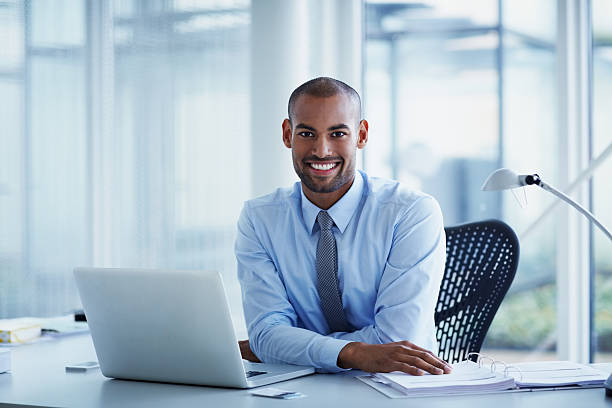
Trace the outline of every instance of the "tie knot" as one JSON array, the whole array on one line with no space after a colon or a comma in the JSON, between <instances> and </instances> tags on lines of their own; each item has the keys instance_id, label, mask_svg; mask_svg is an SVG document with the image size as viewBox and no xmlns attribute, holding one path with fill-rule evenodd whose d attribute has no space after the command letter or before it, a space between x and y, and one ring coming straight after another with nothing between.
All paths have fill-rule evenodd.
<instances>
[{"instance_id":1,"label":"tie knot","mask_svg":"<svg viewBox=\"0 0 612 408\"><path fill-rule=\"evenodd\" d=\"M321 229L324 230L330 230L332 226L334 223L333 219L331 217L325 210L321 210L317 216L317 221L319 224Z\"/></svg>"}]
</instances>

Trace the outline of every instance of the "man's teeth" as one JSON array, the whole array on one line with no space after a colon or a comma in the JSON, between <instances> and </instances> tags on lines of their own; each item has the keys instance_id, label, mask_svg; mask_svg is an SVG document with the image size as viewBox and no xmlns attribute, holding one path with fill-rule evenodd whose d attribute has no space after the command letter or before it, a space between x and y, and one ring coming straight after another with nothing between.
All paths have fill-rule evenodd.
<instances>
[{"instance_id":1,"label":"man's teeth","mask_svg":"<svg viewBox=\"0 0 612 408\"><path fill-rule=\"evenodd\" d=\"M337 163L319 164L321 163L310 163L311 167L318 170L328 170L336 166Z\"/></svg>"}]
</instances>

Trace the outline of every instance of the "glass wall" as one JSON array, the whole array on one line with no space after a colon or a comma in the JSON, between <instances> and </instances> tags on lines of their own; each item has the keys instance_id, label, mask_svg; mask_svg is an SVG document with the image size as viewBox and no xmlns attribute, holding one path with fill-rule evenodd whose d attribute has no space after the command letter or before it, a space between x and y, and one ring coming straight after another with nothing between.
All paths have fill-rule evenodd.
<instances>
[{"instance_id":1,"label":"glass wall","mask_svg":"<svg viewBox=\"0 0 612 408\"><path fill-rule=\"evenodd\" d=\"M500 98L502 105L502 149L503 165L520 173L538 173L553 185L558 185L557 176L559 172L557 126L557 56L555 51L557 8L557 1L550 0L534 3L526 1L503 1L501 10L502 54L502 91ZM520 264L514 282L497 314L485 341L484 349L495 355L505 354L504 359L509 361L555 359L556 341L556 213L545 211L556 198L539 190L527 188L513 192L503 192L503 218L515 231L519 237L521 246Z\"/></svg>"},{"instance_id":2,"label":"glass wall","mask_svg":"<svg viewBox=\"0 0 612 408\"><path fill-rule=\"evenodd\" d=\"M498 51L499 35L497 26L498 14L496 1L479 1L463 7L447 2L366 3L366 40L365 97L366 113L371 125L368 147L365 151L365 168L373 175L391 177L434 195L440 201L447 225L501 215L500 194L479 192L479 187L488 173L500 166L499 78L498 67L500 60Z\"/></svg>"},{"instance_id":3,"label":"glass wall","mask_svg":"<svg viewBox=\"0 0 612 408\"><path fill-rule=\"evenodd\" d=\"M184 0L164 1L99 1L0 1L0 121L3 129L0 133L0 277L0 317L62 314L80 305L72 279L72 268L81 265L219 270L223 274L238 327L242 326L242 313L233 252L235 226L243 201L249 197L249 93L249 36L250 14L248 0L220 0L201 2Z\"/></svg>"},{"instance_id":4,"label":"glass wall","mask_svg":"<svg viewBox=\"0 0 612 408\"><path fill-rule=\"evenodd\" d=\"M90 238L88 233L87 179L86 97L85 2L57 2L56 6L47 2L16 2L5 2L0 9L0 37L3 45L0 57L0 121L4 130L0 133L1 168L0 173L0 259L0 313L4 316L18 316L26 314L44 314L50 311L66 310L78 304L68 265L86 264L90 259Z\"/></svg>"},{"instance_id":5,"label":"glass wall","mask_svg":"<svg viewBox=\"0 0 612 408\"><path fill-rule=\"evenodd\" d=\"M553 0L534 2L523 0L446 2L437 0L389 2L371 0L366 2L366 44L365 91L366 111L371 127L370 143L365 153L365 166L370 173L394 178L436 196L441 205L447 226L491 217L504 219L518 233L521 243L521 259L515 281L498 312L485 341L482 351L508 361L556 359L557 338L556 325L557 266L556 233L562 204L550 209L557 199L534 188L494 194L480 192L480 186L491 170L500 167L508 167L520 173L538 173L549 183L563 189L567 186L558 177L565 165L558 157L563 157L558 134L560 89L556 46L558 34L557 22L558 2ZM612 153L612 122L609 112L612 107L612 7L604 0L594 0L591 4L593 29L593 89L592 134L589 141L592 159ZM593 281L592 308L594 361L612 361L612 259L607 238L598 230L592 230L591 260ZM612 159L608 157L595 172L590 187L592 211L608 226L612 225L609 209L612 204L612 193L607 176L612 175Z\"/></svg>"},{"instance_id":6,"label":"glass wall","mask_svg":"<svg viewBox=\"0 0 612 408\"><path fill-rule=\"evenodd\" d=\"M555 44L556 30L556 5L555 1L539 2L535 10L530 2L504 2L480 0L465 2L428 1L424 2L409 1L389 3L374 1L366 2L366 53L365 86L366 115L370 122L371 136L365 155L365 167L371 174L397 178L408 185L431 194L441 203L446 225L495 218L504 219L521 237L521 263L511 290L498 313L490 331L483 351L508 360L555 358L555 264L554 217L540 217L552 198L538 192L527 192L528 207L522 208L511 193L485 193L479 189L490 172L500 167L509 167L520 172L537 172L547 176L553 185L556 166Z\"/></svg>"}]
</instances>

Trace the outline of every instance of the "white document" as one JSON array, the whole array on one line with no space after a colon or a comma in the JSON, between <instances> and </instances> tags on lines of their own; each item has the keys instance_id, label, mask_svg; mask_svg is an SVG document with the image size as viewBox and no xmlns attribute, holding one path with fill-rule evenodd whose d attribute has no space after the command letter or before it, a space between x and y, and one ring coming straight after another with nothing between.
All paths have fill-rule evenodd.
<instances>
[{"instance_id":1,"label":"white document","mask_svg":"<svg viewBox=\"0 0 612 408\"><path fill-rule=\"evenodd\" d=\"M426 374L422 376L413 376L402 373L378 373L373 376L373 380L392 387L398 391L411 396L419 396L489 392L515 388L514 379L497 372L493 372L487 367L481 367L477 364L470 361L465 361L453 365L453 371L449 374L436 375Z\"/></svg>"},{"instance_id":2,"label":"white document","mask_svg":"<svg viewBox=\"0 0 612 408\"><path fill-rule=\"evenodd\" d=\"M607 374L588 366L567 361L547 361L545 362L529 362L513 364L508 367L507 374L514 377L516 383L520 388L529 387L551 387L571 385L601 385L606 380Z\"/></svg>"},{"instance_id":3,"label":"white document","mask_svg":"<svg viewBox=\"0 0 612 408\"><path fill-rule=\"evenodd\" d=\"M496 371L491 371L491 365L487 364L480 365L470 361L463 361L453 365L453 370L451 374L414 376L402 373L379 373L368 376L358 377L358 379L386 395L395 398L453 395L497 392L509 390L522 391L528 391L532 388L552 388L568 386L581 386L588 387L601 386L607 377L605 373L585 365L564 361L531 362L508 365L503 364L497 365Z\"/></svg>"},{"instance_id":4,"label":"white document","mask_svg":"<svg viewBox=\"0 0 612 408\"><path fill-rule=\"evenodd\" d=\"M258 389L250 392L251 395L271 398L284 399L289 399L302 398L307 396L299 392L296 392L284 390L276 388L268 387L269 388Z\"/></svg>"},{"instance_id":5,"label":"white document","mask_svg":"<svg viewBox=\"0 0 612 408\"><path fill-rule=\"evenodd\" d=\"M47 318L42 318L38 319L39 322L45 335L58 336L64 336L89 332L89 328L87 322L78 322L74 321L74 315L73 314L63 316Z\"/></svg>"}]
</instances>

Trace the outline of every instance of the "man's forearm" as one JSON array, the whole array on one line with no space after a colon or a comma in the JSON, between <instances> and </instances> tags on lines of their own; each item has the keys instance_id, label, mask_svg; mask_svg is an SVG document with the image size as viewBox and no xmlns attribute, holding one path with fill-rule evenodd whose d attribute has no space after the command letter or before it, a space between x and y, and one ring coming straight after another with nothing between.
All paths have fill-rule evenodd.
<instances>
[{"instance_id":1,"label":"man's forearm","mask_svg":"<svg viewBox=\"0 0 612 408\"><path fill-rule=\"evenodd\" d=\"M279 324L267 326L260 331L256 330L250 330L250 344L253 351L260 360L267 363L285 363L298 365L313 366L321 371L330 372L335 372L343 370L337 366L338 354L350 341L323 336L315 332L300 328Z\"/></svg>"},{"instance_id":2,"label":"man's forearm","mask_svg":"<svg viewBox=\"0 0 612 408\"><path fill-rule=\"evenodd\" d=\"M338 355L337 364L339 368L348 369L357 368L356 357L358 354L357 349L364 343L356 342L351 342L342 349Z\"/></svg>"},{"instance_id":3,"label":"man's forearm","mask_svg":"<svg viewBox=\"0 0 612 408\"><path fill-rule=\"evenodd\" d=\"M384 334L380 333L378 329L372 325L368 325L358 330L351 332L339 332L331 333L327 336L338 339L345 340L353 342L359 342L371 344L380 344L388 342L393 341L392 339L388 339Z\"/></svg>"}]
</instances>

